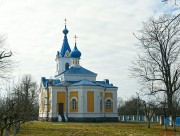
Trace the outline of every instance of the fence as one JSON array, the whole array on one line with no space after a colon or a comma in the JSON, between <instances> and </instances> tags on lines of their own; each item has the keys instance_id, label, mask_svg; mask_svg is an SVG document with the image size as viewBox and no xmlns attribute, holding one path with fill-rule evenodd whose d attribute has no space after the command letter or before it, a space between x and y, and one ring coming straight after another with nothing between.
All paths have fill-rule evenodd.
<instances>
[{"instance_id":1,"label":"fence","mask_svg":"<svg viewBox=\"0 0 180 136\"><path fill-rule=\"evenodd\" d=\"M176 119L175 124L176 126L180 126L180 116L177 116Z\"/></svg>"},{"instance_id":2,"label":"fence","mask_svg":"<svg viewBox=\"0 0 180 136\"><path fill-rule=\"evenodd\" d=\"M146 117L143 115L139 115L137 118L137 115L120 115L119 118L120 121L125 121L136 122L134 121L144 122L146 121ZM163 116L154 116L151 118L151 122L159 122L162 126L165 122L166 125L172 125L172 117L170 116L166 116L166 118ZM178 126L180 126L180 116L177 116L175 121L175 125Z\"/></svg>"},{"instance_id":3,"label":"fence","mask_svg":"<svg viewBox=\"0 0 180 136\"><path fill-rule=\"evenodd\" d=\"M122 115L119 117L120 121L142 121L142 122L146 121L146 117L142 115L141 115L137 117L137 115ZM159 120L158 116L154 116L151 118L151 122L158 122Z\"/></svg>"}]
</instances>

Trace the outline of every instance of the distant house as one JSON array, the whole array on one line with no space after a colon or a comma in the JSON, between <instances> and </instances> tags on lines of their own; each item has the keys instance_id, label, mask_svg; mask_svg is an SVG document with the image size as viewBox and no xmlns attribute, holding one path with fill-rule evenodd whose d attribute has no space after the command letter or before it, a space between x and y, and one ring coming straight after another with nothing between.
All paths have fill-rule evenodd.
<instances>
[{"instance_id":1,"label":"distant house","mask_svg":"<svg viewBox=\"0 0 180 136\"><path fill-rule=\"evenodd\" d=\"M40 90L39 97L39 120L58 121L114 121L118 121L117 102L117 90L118 88L109 83L108 79L101 81L96 81L97 74L81 66L80 67L80 63L81 52L78 50L76 40L75 45L72 51L69 45L67 37L68 31L65 24L65 29L63 30L64 36L63 44L62 45L61 50L57 52L56 59L56 73L53 79L48 79L44 77L41 78ZM93 65L99 65L94 63Z\"/></svg>"}]
</instances>

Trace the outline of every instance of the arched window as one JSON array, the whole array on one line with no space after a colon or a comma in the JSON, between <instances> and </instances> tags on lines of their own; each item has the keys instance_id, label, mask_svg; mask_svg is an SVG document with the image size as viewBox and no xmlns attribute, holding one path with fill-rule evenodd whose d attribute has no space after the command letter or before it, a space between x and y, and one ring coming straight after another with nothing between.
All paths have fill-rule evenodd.
<instances>
[{"instance_id":1,"label":"arched window","mask_svg":"<svg viewBox=\"0 0 180 136\"><path fill-rule=\"evenodd\" d=\"M106 102L106 109L111 109L111 100L109 98Z\"/></svg>"},{"instance_id":2,"label":"arched window","mask_svg":"<svg viewBox=\"0 0 180 136\"><path fill-rule=\"evenodd\" d=\"M102 113L102 99L100 99L100 110Z\"/></svg>"},{"instance_id":3,"label":"arched window","mask_svg":"<svg viewBox=\"0 0 180 136\"><path fill-rule=\"evenodd\" d=\"M76 109L76 99L72 99L72 109Z\"/></svg>"},{"instance_id":4,"label":"arched window","mask_svg":"<svg viewBox=\"0 0 180 136\"><path fill-rule=\"evenodd\" d=\"M65 66L65 70L68 70L69 68L69 63L66 63Z\"/></svg>"}]
</instances>

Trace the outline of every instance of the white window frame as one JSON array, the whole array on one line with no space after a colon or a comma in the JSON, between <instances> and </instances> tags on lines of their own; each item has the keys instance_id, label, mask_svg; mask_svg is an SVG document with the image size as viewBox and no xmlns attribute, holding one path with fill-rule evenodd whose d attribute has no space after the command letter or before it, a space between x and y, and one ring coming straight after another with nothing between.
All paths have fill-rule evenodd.
<instances>
[{"instance_id":1,"label":"white window frame","mask_svg":"<svg viewBox=\"0 0 180 136\"><path fill-rule=\"evenodd\" d=\"M106 102L106 108L107 110L111 110L112 108L112 103L111 99L107 99Z\"/></svg>"},{"instance_id":2,"label":"white window frame","mask_svg":"<svg viewBox=\"0 0 180 136\"><path fill-rule=\"evenodd\" d=\"M72 109L75 110L76 108L77 101L74 97L72 100Z\"/></svg>"}]
</instances>

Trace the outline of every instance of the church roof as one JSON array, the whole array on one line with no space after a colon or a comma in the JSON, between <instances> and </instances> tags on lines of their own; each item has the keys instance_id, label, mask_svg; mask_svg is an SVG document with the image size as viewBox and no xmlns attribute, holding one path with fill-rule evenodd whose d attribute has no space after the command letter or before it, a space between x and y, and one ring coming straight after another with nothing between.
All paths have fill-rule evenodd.
<instances>
[{"instance_id":1,"label":"church roof","mask_svg":"<svg viewBox=\"0 0 180 136\"><path fill-rule=\"evenodd\" d=\"M42 84L42 85L45 89L47 86L52 86L60 83L62 82L58 79L47 79L44 77L41 78Z\"/></svg>"},{"instance_id":2,"label":"church roof","mask_svg":"<svg viewBox=\"0 0 180 136\"><path fill-rule=\"evenodd\" d=\"M63 72L58 75L54 76L56 77L62 74L80 74L93 75L97 75L97 74L91 71L80 66L81 67L71 67L67 70Z\"/></svg>"},{"instance_id":3,"label":"church roof","mask_svg":"<svg viewBox=\"0 0 180 136\"><path fill-rule=\"evenodd\" d=\"M113 85L113 84L106 83L105 81L90 81L86 79L79 81L66 81L68 82L61 81L58 79L47 79L44 77L41 78L42 82L42 87L45 88L48 86L98 86L108 88L118 88L114 86Z\"/></svg>"},{"instance_id":4,"label":"church roof","mask_svg":"<svg viewBox=\"0 0 180 136\"><path fill-rule=\"evenodd\" d=\"M98 86L98 85L88 80L84 79L85 80L82 80L73 84L69 85L72 86Z\"/></svg>"},{"instance_id":5,"label":"church roof","mask_svg":"<svg viewBox=\"0 0 180 136\"><path fill-rule=\"evenodd\" d=\"M69 86L99 86L109 88L118 88L112 85L114 84L105 83L107 82L104 81L90 81L85 79L80 81L79 81L72 84Z\"/></svg>"},{"instance_id":6,"label":"church roof","mask_svg":"<svg viewBox=\"0 0 180 136\"><path fill-rule=\"evenodd\" d=\"M106 83L105 81L96 81L96 84L102 86L102 87L111 88L118 88L112 85L114 84L112 84Z\"/></svg>"},{"instance_id":7,"label":"church roof","mask_svg":"<svg viewBox=\"0 0 180 136\"><path fill-rule=\"evenodd\" d=\"M65 24L65 29L63 30L64 36L63 42L60 52L61 57L64 57L67 50L70 54L71 50L71 49L68 42L67 35L69 31L67 29Z\"/></svg>"}]
</instances>

